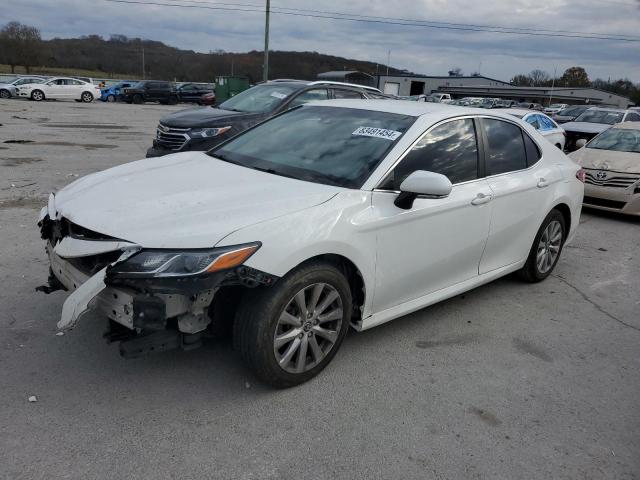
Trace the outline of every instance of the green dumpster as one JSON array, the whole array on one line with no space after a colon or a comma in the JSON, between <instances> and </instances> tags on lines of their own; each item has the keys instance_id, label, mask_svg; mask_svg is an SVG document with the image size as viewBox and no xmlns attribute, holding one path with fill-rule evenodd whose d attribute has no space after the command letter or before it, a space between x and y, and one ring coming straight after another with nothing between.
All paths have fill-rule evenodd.
<instances>
[{"instance_id":1,"label":"green dumpster","mask_svg":"<svg viewBox=\"0 0 640 480\"><path fill-rule=\"evenodd\" d=\"M219 104L241 92L249 88L250 84L248 78L235 76L221 76L216 78L216 88L215 86L216 103Z\"/></svg>"}]
</instances>

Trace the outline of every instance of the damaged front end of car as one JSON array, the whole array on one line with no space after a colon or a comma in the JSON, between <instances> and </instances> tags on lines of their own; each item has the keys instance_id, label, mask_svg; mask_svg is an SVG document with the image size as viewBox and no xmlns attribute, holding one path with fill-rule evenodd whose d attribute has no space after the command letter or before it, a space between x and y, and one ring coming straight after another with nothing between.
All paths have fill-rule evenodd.
<instances>
[{"instance_id":1,"label":"damaged front end of car","mask_svg":"<svg viewBox=\"0 0 640 480\"><path fill-rule=\"evenodd\" d=\"M63 289L71 293L64 303L60 320L57 325L60 330L72 329L89 311L108 318L108 328L104 335L108 342L120 342L120 354L128 358L175 348L192 349L201 345L204 336L213 331L220 331L221 324L229 324L244 289L272 285L278 278L247 266L243 263L261 247L259 242L240 245L201 249L146 249L142 246L93 231L76 224L55 212L51 200L41 213L39 223L50 264L50 272L47 284L36 289L45 293Z\"/></svg>"}]
</instances>

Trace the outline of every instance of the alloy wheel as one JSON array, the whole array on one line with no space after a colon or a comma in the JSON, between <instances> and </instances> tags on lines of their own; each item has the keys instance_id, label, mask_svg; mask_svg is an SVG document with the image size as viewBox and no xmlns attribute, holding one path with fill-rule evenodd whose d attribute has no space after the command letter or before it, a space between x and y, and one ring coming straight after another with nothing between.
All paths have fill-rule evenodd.
<instances>
[{"instance_id":1,"label":"alloy wheel","mask_svg":"<svg viewBox=\"0 0 640 480\"><path fill-rule=\"evenodd\" d=\"M6 99L11 97L9 91L5 90L0 90L0 98Z\"/></svg>"},{"instance_id":2,"label":"alloy wheel","mask_svg":"<svg viewBox=\"0 0 640 480\"><path fill-rule=\"evenodd\" d=\"M89 93L86 93L86 92L82 94L82 101L83 101L87 103L91 102L93 100L93 96Z\"/></svg>"},{"instance_id":3,"label":"alloy wheel","mask_svg":"<svg viewBox=\"0 0 640 480\"><path fill-rule=\"evenodd\" d=\"M326 283L315 283L305 287L293 296L281 313L277 323L274 336L274 353L279 366L284 370L290 373L302 373L312 369L320 363L332 349L338 339L342 324L343 314L343 304L339 293L334 287Z\"/></svg>"},{"instance_id":4,"label":"alloy wheel","mask_svg":"<svg viewBox=\"0 0 640 480\"><path fill-rule=\"evenodd\" d=\"M553 266L559 254L563 237L562 226L559 221L553 220L548 224L543 233L538 244L536 260L537 267L540 273L543 274L547 273Z\"/></svg>"},{"instance_id":5,"label":"alloy wheel","mask_svg":"<svg viewBox=\"0 0 640 480\"><path fill-rule=\"evenodd\" d=\"M36 91L32 93L32 98L37 101L41 101L43 99L43 95L40 91Z\"/></svg>"}]
</instances>

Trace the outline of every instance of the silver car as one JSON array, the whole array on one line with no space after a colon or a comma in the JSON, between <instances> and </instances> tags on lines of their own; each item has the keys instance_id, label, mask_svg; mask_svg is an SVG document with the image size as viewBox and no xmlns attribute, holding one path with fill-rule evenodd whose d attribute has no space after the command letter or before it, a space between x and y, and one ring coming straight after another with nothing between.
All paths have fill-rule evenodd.
<instances>
[{"instance_id":1,"label":"silver car","mask_svg":"<svg viewBox=\"0 0 640 480\"><path fill-rule=\"evenodd\" d=\"M5 83L0 83L0 98L5 99L14 97L17 97L16 91L19 86L27 84L41 83L45 81L46 79L42 77L30 77L19 77L9 82Z\"/></svg>"}]
</instances>

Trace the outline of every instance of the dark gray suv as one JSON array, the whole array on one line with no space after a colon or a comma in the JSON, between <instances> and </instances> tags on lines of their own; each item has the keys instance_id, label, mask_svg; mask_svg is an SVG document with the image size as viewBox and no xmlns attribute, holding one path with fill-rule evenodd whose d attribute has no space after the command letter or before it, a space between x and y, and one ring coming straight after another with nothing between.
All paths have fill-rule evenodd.
<instances>
[{"instance_id":1,"label":"dark gray suv","mask_svg":"<svg viewBox=\"0 0 640 480\"><path fill-rule=\"evenodd\" d=\"M184 110L169 114L160 120L152 147L147 150L147 157L155 157L185 151L206 151L235 135L281 112L313 100L344 99L357 99L388 98L375 88L358 85L335 82L287 80L273 80L255 86L229 99L216 107L203 107Z\"/></svg>"}]
</instances>

